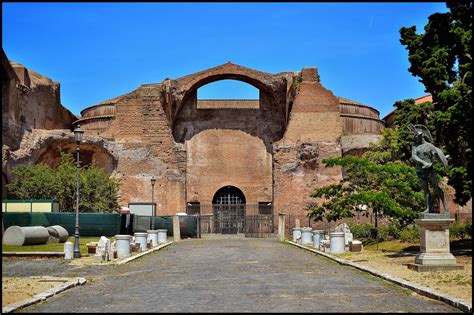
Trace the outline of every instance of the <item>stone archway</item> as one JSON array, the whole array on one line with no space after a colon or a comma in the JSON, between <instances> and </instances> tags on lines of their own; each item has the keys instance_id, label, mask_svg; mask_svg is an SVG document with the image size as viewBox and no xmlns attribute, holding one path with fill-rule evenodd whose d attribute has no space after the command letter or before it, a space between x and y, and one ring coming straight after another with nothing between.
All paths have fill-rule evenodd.
<instances>
[{"instance_id":1,"label":"stone archway","mask_svg":"<svg viewBox=\"0 0 474 315\"><path fill-rule=\"evenodd\" d=\"M215 233L232 234L239 233L243 233L245 228L245 214L246 198L242 191L237 187L228 185L221 188L214 194L213 201L213 213Z\"/></svg>"},{"instance_id":2,"label":"stone archway","mask_svg":"<svg viewBox=\"0 0 474 315\"><path fill-rule=\"evenodd\" d=\"M82 143L80 149L80 156L81 166L87 167L93 164L110 174L117 168L117 159L105 148L99 144L91 143ZM76 144L63 141L57 141L50 143L40 151L36 159L35 164L43 163L48 164L51 168L56 168L59 164L61 156L61 152L71 153L74 159L76 158Z\"/></svg>"},{"instance_id":3,"label":"stone archway","mask_svg":"<svg viewBox=\"0 0 474 315\"><path fill-rule=\"evenodd\" d=\"M76 159L76 145L72 133L67 134L62 130L55 131L35 130L24 144L24 149L11 152L12 158L8 160L8 165L5 167L9 176L8 170L14 167L25 164L32 165L43 163L48 165L49 167L56 168L59 164L61 157L61 152L72 154L73 158ZM81 145L80 157L81 165L87 167L93 163L98 167L112 175L117 168L118 160L115 144L103 139L86 135ZM14 179L8 177L9 182Z\"/></svg>"},{"instance_id":4,"label":"stone archway","mask_svg":"<svg viewBox=\"0 0 474 315\"><path fill-rule=\"evenodd\" d=\"M264 141L267 151L271 152L272 143L281 139L286 129L287 91L287 77L280 75L274 75L229 63L199 72L165 83L167 92L165 111L170 113L170 124L175 142L183 143L202 131L212 129L226 129L239 130L260 138ZM198 107L197 90L206 85L221 80L234 80L248 84L259 90L258 106L249 107L241 102L234 100L226 100L229 104L223 107L218 106L205 109ZM215 103L216 100L207 100Z\"/></svg>"},{"instance_id":5,"label":"stone archway","mask_svg":"<svg viewBox=\"0 0 474 315\"><path fill-rule=\"evenodd\" d=\"M169 103L174 105L171 109L172 118L171 121L173 123L178 113L182 108L189 97L201 86L217 81L227 79L231 79L247 83L268 94L274 101L274 105L281 108L278 109L285 112L287 88L287 81L285 77L280 75L275 75L241 66L228 62L228 63L176 79L171 84L173 92L169 96Z\"/></svg>"}]
</instances>

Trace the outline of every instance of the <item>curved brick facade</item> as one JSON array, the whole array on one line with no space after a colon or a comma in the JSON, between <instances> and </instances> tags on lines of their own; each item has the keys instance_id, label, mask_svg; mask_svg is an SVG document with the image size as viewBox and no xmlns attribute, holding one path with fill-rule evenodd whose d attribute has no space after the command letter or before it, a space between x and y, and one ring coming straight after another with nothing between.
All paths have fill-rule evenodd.
<instances>
[{"instance_id":1,"label":"curved brick facade","mask_svg":"<svg viewBox=\"0 0 474 315\"><path fill-rule=\"evenodd\" d=\"M383 127L376 109L336 96L320 84L317 68L305 68L298 72L285 72L270 74L229 63L175 79L167 79L157 84L145 84L131 92L84 109L80 117L69 125L80 124L85 131L84 150L114 176L121 178L121 204L126 206L130 202L151 202L151 176L157 177L154 194L158 214L167 215L185 211L188 203L210 204L216 191L223 187L233 186L242 191L248 204L272 203L275 216L281 211L303 219L306 213L303 209L313 200L309 196L315 188L341 179L340 168L325 168L321 162L325 157L341 156L345 149L342 135L377 135ZM196 90L203 85L222 79L235 79L251 84L260 90L259 100L197 100ZM31 150L15 153L15 163L25 162L56 161L56 155L46 147L56 144L66 150L74 150L67 144L72 135L59 130L54 136L38 136L29 138ZM349 145L350 149L368 147L360 138L357 146Z\"/></svg>"}]
</instances>

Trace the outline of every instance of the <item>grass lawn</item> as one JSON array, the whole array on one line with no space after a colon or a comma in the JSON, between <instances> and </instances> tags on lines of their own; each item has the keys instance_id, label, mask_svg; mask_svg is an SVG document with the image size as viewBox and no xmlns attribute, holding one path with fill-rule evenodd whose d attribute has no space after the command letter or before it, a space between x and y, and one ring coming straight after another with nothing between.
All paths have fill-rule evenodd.
<instances>
[{"instance_id":1,"label":"grass lawn","mask_svg":"<svg viewBox=\"0 0 474 315\"><path fill-rule=\"evenodd\" d=\"M36 251L45 252L63 252L64 248L64 243L49 244L39 245L15 246L7 246L2 241L2 252L32 252ZM100 240L100 235L96 237L80 237L80 250L81 254L87 254L87 246L84 244L91 242L96 242ZM70 236L67 241L74 243L74 236Z\"/></svg>"},{"instance_id":2,"label":"grass lawn","mask_svg":"<svg viewBox=\"0 0 474 315\"><path fill-rule=\"evenodd\" d=\"M419 242L409 243L411 242L404 242L399 240L395 240L376 242L372 240L366 239L360 239L363 243L365 251L366 250L388 252L410 252L414 251L419 252L420 250ZM472 249L472 239L463 239L465 240L457 239L450 239L450 250Z\"/></svg>"},{"instance_id":3,"label":"grass lawn","mask_svg":"<svg viewBox=\"0 0 474 315\"><path fill-rule=\"evenodd\" d=\"M362 252L347 252L334 255L345 260L372 268L391 275L397 278L416 283L421 285L446 294L454 298L462 299L472 304L472 239L450 239L450 250L454 253L457 263L463 265L464 269L460 270L429 272L418 272L407 268L407 263L414 263L416 255L419 253L420 249L419 243L408 243L397 240L385 241L377 243L369 240L363 240L364 247Z\"/></svg>"}]
</instances>

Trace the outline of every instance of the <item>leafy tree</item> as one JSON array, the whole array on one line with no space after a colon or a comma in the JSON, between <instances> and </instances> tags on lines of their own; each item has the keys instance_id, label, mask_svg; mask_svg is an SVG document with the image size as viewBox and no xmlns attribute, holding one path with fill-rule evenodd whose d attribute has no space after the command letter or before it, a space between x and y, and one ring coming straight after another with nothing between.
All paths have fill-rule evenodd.
<instances>
[{"instance_id":1,"label":"leafy tree","mask_svg":"<svg viewBox=\"0 0 474 315\"><path fill-rule=\"evenodd\" d=\"M76 198L77 172L75 163L72 154L61 152L61 157L59 165L56 169L52 169L45 164L31 165L23 165L12 169L15 179L11 184L7 184L8 193L18 199L54 199L59 203L61 211L73 211L76 206ZM79 174L80 193L79 208L79 212L111 212L119 208L118 199L118 193L119 183L116 179L110 178L108 174L93 164L86 168L81 166Z\"/></svg>"},{"instance_id":2,"label":"leafy tree","mask_svg":"<svg viewBox=\"0 0 474 315\"><path fill-rule=\"evenodd\" d=\"M418 76L426 91L432 95L433 101L430 117L432 126L437 126L429 129L434 131L435 143L450 155L450 163L448 171L448 183L455 188L455 201L463 206L471 198L472 180L472 76L472 33L473 5L472 1L459 0L457 1L448 1L447 6L450 11L445 13L436 13L430 16L423 34L417 34L415 26L400 28L401 37L400 42L407 48L410 65L409 70L414 76Z\"/></svg>"},{"instance_id":3,"label":"leafy tree","mask_svg":"<svg viewBox=\"0 0 474 315\"><path fill-rule=\"evenodd\" d=\"M15 176L16 180L10 184L7 184L7 188L9 192L13 192L15 197L19 199L50 199L50 196L53 196L56 189L54 175L51 169L45 164L40 164L36 165L22 165L12 169L12 173Z\"/></svg>"},{"instance_id":4,"label":"leafy tree","mask_svg":"<svg viewBox=\"0 0 474 315\"><path fill-rule=\"evenodd\" d=\"M110 178L108 174L103 170L97 167L93 164L91 167L84 169L81 175L82 189L83 198L81 202L83 208L90 212L106 212L110 209L114 210L119 208L118 201L118 182L115 180Z\"/></svg>"},{"instance_id":5,"label":"leafy tree","mask_svg":"<svg viewBox=\"0 0 474 315\"><path fill-rule=\"evenodd\" d=\"M61 155L60 162L56 170L51 170L54 174L55 193L51 196L59 203L61 209L64 211L71 211L75 209L76 201L76 187L77 183L76 176L76 172L77 172L74 159L72 154L67 154L61 151L60 154ZM80 209L82 213L81 203L82 199L81 197L79 210ZM79 185L82 186L81 180Z\"/></svg>"},{"instance_id":6,"label":"leafy tree","mask_svg":"<svg viewBox=\"0 0 474 315\"><path fill-rule=\"evenodd\" d=\"M418 213L417 209L423 209L424 203L424 197L414 168L400 161L388 162L380 164L363 157L345 156L347 157L326 159L322 162L328 167L341 166L346 170L346 176L338 183L319 188L310 196L316 198L322 198L320 205L310 209L308 216L319 222L325 218L329 221L336 221L343 218L352 217L358 212L367 217L371 211L377 216L382 215L396 218L403 225L411 223ZM380 155L372 157L379 159Z\"/></svg>"},{"instance_id":7,"label":"leafy tree","mask_svg":"<svg viewBox=\"0 0 474 315\"><path fill-rule=\"evenodd\" d=\"M435 140L438 133L434 125L433 108L433 103L429 102L426 102L416 105L414 99L406 99L408 100L398 101L393 105L397 108L394 122L395 128L397 131L397 140L399 144L398 151L397 153L400 160L405 161L409 161L411 157L412 146L414 141L414 137L411 132L407 129L408 124L421 124L427 127ZM433 143L438 146L438 143Z\"/></svg>"},{"instance_id":8,"label":"leafy tree","mask_svg":"<svg viewBox=\"0 0 474 315\"><path fill-rule=\"evenodd\" d=\"M405 153L402 148L405 145L404 138L401 138L399 130L397 129L386 128L381 132L381 136L380 140L376 143L372 143L369 150L365 152L362 156L372 162L379 164L383 164L388 162L401 161L405 161L409 160L404 157ZM409 152L411 155L411 146Z\"/></svg>"}]
</instances>

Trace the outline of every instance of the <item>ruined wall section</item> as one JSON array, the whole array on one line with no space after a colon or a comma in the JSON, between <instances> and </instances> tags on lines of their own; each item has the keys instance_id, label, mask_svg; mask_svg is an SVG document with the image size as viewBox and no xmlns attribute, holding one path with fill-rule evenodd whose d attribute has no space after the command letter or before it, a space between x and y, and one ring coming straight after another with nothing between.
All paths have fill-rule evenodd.
<instances>
[{"instance_id":1,"label":"ruined wall section","mask_svg":"<svg viewBox=\"0 0 474 315\"><path fill-rule=\"evenodd\" d=\"M11 117L17 122L23 123L26 129L45 129L49 130L56 129L70 129L72 122L77 119L72 113L61 105L60 96L60 84L50 79L24 67L23 65L11 62L13 68L18 77L21 88L17 89L17 102L16 106L11 106L12 113Z\"/></svg>"},{"instance_id":2,"label":"ruined wall section","mask_svg":"<svg viewBox=\"0 0 474 315\"><path fill-rule=\"evenodd\" d=\"M336 182L341 178L341 171L340 167L326 168L322 163L322 159L341 156L341 150L339 140L342 133L342 125L340 117L339 102L336 96L320 84L316 68L306 68L301 71L301 78L295 78L297 92L293 101L288 126L283 138L274 145L273 153L274 173L274 206L275 217L280 212L284 212L292 218L299 218L303 224L309 221L306 217L308 205L316 200L308 196L317 188Z\"/></svg>"},{"instance_id":3,"label":"ruined wall section","mask_svg":"<svg viewBox=\"0 0 474 315\"><path fill-rule=\"evenodd\" d=\"M15 111L11 108L17 106L16 93L18 78L7 58L3 50L2 51L1 69L2 71L2 144L11 147L17 146L19 141L13 136L18 133L14 129L16 126L14 118L15 116Z\"/></svg>"},{"instance_id":4,"label":"ruined wall section","mask_svg":"<svg viewBox=\"0 0 474 315\"><path fill-rule=\"evenodd\" d=\"M77 119L72 113L61 105L60 98L60 87L59 83L26 68L23 65L9 61L3 51L2 54L2 66L3 70L2 85L2 136L3 144L9 146L12 151L18 149L22 138L25 132L31 132L32 129L70 129L72 122Z\"/></svg>"},{"instance_id":5,"label":"ruined wall section","mask_svg":"<svg viewBox=\"0 0 474 315\"><path fill-rule=\"evenodd\" d=\"M151 185L150 180L153 175L157 180L155 185L154 200L157 204L157 214L162 215L174 214L185 210L185 185L186 153L183 145L174 142L162 104L163 102L161 84L151 84L142 86L117 102L115 123L120 126L115 138L116 143L121 145L122 149L117 167L117 174L122 178L121 193L121 204L126 205L130 202L151 202Z\"/></svg>"},{"instance_id":6,"label":"ruined wall section","mask_svg":"<svg viewBox=\"0 0 474 315\"><path fill-rule=\"evenodd\" d=\"M61 105L60 98L60 87L59 83L26 68L22 65L14 62L9 61L5 53L2 48L2 165L2 193L6 196L5 184L11 181L10 168L8 162L11 156L11 153L20 149L20 144L23 138L34 130L45 129L49 130L58 129L63 129L70 130L72 123L76 118L72 113Z\"/></svg>"}]
</instances>

